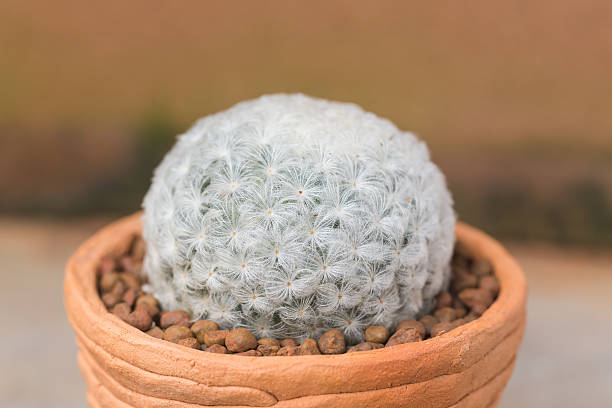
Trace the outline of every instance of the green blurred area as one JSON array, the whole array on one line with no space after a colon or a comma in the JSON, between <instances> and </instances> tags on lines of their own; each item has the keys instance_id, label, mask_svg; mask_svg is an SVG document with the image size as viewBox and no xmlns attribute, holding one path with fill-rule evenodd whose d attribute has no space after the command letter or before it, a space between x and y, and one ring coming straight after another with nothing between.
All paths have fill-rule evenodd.
<instances>
[{"instance_id":1,"label":"green blurred area","mask_svg":"<svg viewBox=\"0 0 612 408\"><path fill-rule=\"evenodd\" d=\"M339 1L315 2L184 2L180 4L112 1L94 5L71 1L25 3L8 0L0 14L0 211L8 214L71 215L101 213L124 214L138 209L155 167L180 133L199 117L221 110L239 101L272 92L301 92L321 97L354 102L395 122L401 128L417 132L429 145L433 159L446 174L460 218L500 237L600 246L612 244L612 80L612 4L603 0L572 1L444 2L440 3Z\"/></svg>"}]
</instances>

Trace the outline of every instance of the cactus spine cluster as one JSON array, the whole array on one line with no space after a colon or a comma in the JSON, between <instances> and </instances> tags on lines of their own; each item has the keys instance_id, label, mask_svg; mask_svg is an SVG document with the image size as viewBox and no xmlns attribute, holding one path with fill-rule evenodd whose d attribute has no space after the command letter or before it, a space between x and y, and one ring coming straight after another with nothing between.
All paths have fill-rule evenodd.
<instances>
[{"instance_id":1,"label":"cactus spine cluster","mask_svg":"<svg viewBox=\"0 0 612 408\"><path fill-rule=\"evenodd\" d=\"M242 326L263 337L317 337L326 329L338 327L352 344L362 340L364 326L375 324L390 328L399 320L427 312L435 296L448 282L454 238L455 216L443 175L430 160L427 147L411 133L399 131L392 123L351 104L332 102L300 95L271 95L238 104L228 110L201 119L179 139L156 170L150 189L145 198L143 222L147 251L144 266L151 288L165 309L188 309L194 319L207 318L227 328Z\"/></svg>"}]
</instances>

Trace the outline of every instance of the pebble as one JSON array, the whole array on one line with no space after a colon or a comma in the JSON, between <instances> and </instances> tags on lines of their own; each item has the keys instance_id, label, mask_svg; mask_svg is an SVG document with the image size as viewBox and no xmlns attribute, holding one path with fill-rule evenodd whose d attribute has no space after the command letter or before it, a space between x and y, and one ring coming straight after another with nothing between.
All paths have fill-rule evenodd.
<instances>
[{"instance_id":1,"label":"pebble","mask_svg":"<svg viewBox=\"0 0 612 408\"><path fill-rule=\"evenodd\" d=\"M152 319L149 314L145 311L141 309L137 309L132 312L127 316L125 321L129 324L138 329L142 331L146 331L150 329L152 324Z\"/></svg>"},{"instance_id":2,"label":"pebble","mask_svg":"<svg viewBox=\"0 0 612 408\"><path fill-rule=\"evenodd\" d=\"M426 331L426 335L430 335L432 327L440 321L435 317L431 315L425 315L419 319L419 321L424 327Z\"/></svg>"},{"instance_id":3,"label":"pebble","mask_svg":"<svg viewBox=\"0 0 612 408\"><path fill-rule=\"evenodd\" d=\"M163 339L164 335L164 332L160 327L156 326L150 329L151 330L146 331L147 334L151 336L159 339Z\"/></svg>"},{"instance_id":4,"label":"pebble","mask_svg":"<svg viewBox=\"0 0 612 408\"><path fill-rule=\"evenodd\" d=\"M132 312L131 308L128 304L124 302L121 302L114 305L111 310L111 313L115 315L126 322L128 315Z\"/></svg>"},{"instance_id":5,"label":"pebble","mask_svg":"<svg viewBox=\"0 0 612 408\"><path fill-rule=\"evenodd\" d=\"M417 342L422 340L420 333L415 329L409 328L405 328L396 331L388 340L385 347L391 347L396 345L408 343L413 342Z\"/></svg>"},{"instance_id":6,"label":"pebble","mask_svg":"<svg viewBox=\"0 0 612 408\"><path fill-rule=\"evenodd\" d=\"M384 345L379 343L365 342L363 342L351 347L347 350L347 353L362 351L367 351L382 348L384 347Z\"/></svg>"},{"instance_id":7,"label":"pebble","mask_svg":"<svg viewBox=\"0 0 612 408\"><path fill-rule=\"evenodd\" d=\"M102 274L100 277L99 286L102 293L107 293L111 291L116 283L119 281L119 274L116 272L110 272Z\"/></svg>"},{"instance_id":8,"label":"pebble","mask_svg":"<svg viewBox=\"0 0 612 408\"><path fill-rule=\"evenodd\" d=\"M141 285L141 283L139 279L132 275L127 273L120 273L120 278L125 284L127 288L138 289L140 289Z\"/></svg>"},{"instance_id":9,"label":"pebble","mask_svg":"<svg viewBox=\"0 0 612 408\"><path fill-rule=\"evenodd\" d=\"M187 347L195 349L199 349L200 347L200 343L195 338L191 337L186 337L188 338L184 338L177 340L176 344L182 345Z\"/></svg>"},{"instance_id":10,"label":"pebble","mask_svg":"<svg viewBox=\"0 0 612 408\"><path fill-rule=\"evenodd\" d=\"M176 343L180 340L194 336L190 329L184 326L180 325L175 325L167 328L164 332L163 339L171 342Z\"/></svg>"},{"instance_id":11,"label":"pebble","mask_svg":"<svg viewBox=\"0 0 612 408\"><path fill-rule=\"evenodd\" d=\"M106 256L101 259L99 268L100 272L101 276L102 275L113 272L115 270L116 264L115 260L111 257Z\"/></svg>"},{"instance_id":12,"label":"pebble","mask_svg":"<svg viewBox=\"0 0 612 408\"><path fill-rule=\"evenodd\" d=\"M269 346L264 344L260 344L257 348L258 351L264 356L268 356L277 355L278 352L280 348L281 347L277 345L273 345Z\"/></svg>"},{"instance_id":13,"label":"pebble","mask_svg":"<svg viewBox=\"0 0 612 408\"><path fill-rule=\"evenodd\" d=\"M445 333L457 327L459 327L458 326L457 322L440 322L433 327L431 331L431 337L436 337Z\"/></svg>"},{"instance_id":14,"label":"pebble","mask_svg":"<svg viewBox=\"0 0 612 408\"><path fill-rule=\"evenodd\" d=\"M499 292L500 288L498 279L494 276L485 276L480 279L479 283L479 287L482 289L488 290L495 298Z\"/></svg>"},{"instance_id":15,"label":"pebble","mask_svg":"<svg viewBox=\"0 0 612 408\"><path fill-rule=\"evenodd\" d=\"M191 329L193 333L194 333L197 337L199 333L212 330L218 330L219 328L218 324L212 321L206 320L198 320L191 325Z\"/></svg>"},{"instance_id":16,"label":"pebble","mask_svg":"<svg viewBox=\"0 0 612 408\"><path fill-rule=\"evenodd\" d=\"M299 344L296 339L290 338L281 339L279 345L282 347L291 346L298 347L299 345Z\"/></svg>"},{"instance_id":17,"label":"pebble","mask_svg":"<svg viewBox=\"0 0 612 408\"><path fill-rule=\"evenodd\" d=\"M368 326L365 331L365 341L375 343L385 343L389 337L389 331L383 326Z\"/></svg>"},{"instance_id":18,"label":"pebble","mask_svg":"<svg viewBox=\"0 0 612 408\"><path fill-rule=\"evenodd\" d=\"M205 332L204 337L204 343L209 347L215 344L221 345L225 346L225 341L226 337L230 330L213 330Z\"/></svg>"},{"instance_id":19,"label":"pebble","mask_svg":"<svg viewBox=\"0 0 612 408\"><path fill-rule=\"evenodd\" d=\"M477 287L478 283L478 279L475 275L468 273L457 273L453 275L451 283L451 287L454 292L458 293L465 289L469 288L473 288Z\"/></svg>"},{"instance_id":20,"label":"pebble","mask_svg":"<svg viewBox=\"0 0 612 408\"><path fill-rule=\"evenodd\" d=\"M320 355L321 353L315 340L311 338L306 338L299 347L299 354L302 355Z\"/></svg>"},{"instance_id":21,"label":"pebble","mask_svg":"<svg viewBox=\"0 0 612 408\"><path fill-rule=\"evenodd\" d=\"M491 264L488 260L484 259L479 259L474 261L471 268L471 272L478 278L489 275L491 274L493 269Z\"/></svg>"},{"instance_id":22,"label":"pebble","mask_svg":"<svg viewBox=\"0 0 612 408\"><path fill-rule=\"evenodd\" d=\"M212 353L227 354L229 353L225 346L218 344L214 344L212 345L207 347L205 351L208 352Z\"/></svg>"},{"instance_id":23,"label":"pebble","mask_svg":"<svg viewBox=\"0 0 612 408\"><path fill-rule=\"evenodd\" d=\"M130 289L126 290L122 297L122 301L126 303L131 307L134 306L135 301L137 297L139 290L140 289L128 288Z\"/></svg>"},{"instance_id":24,"label":"pebble","mask_svg":"<svg viewBox=\"0 0 612 408\"><path fill-rule=\"evenodd\" d=\"M225 339L225 345L228 350L235 353L239 353L255 349L258 345L257 339L255 337L250 331L244 328L237 328L230 331L227 335Z\"/></svg>"},{"instance_id":25,"label":"pebble","mask_svg":"<svg viewBox=\"0 0 612 408\"><path fill-rule=\"evenodd\" d=\"M491 305L493 301L493 297L489 291L484 289L471 289L466 289L459 293L458 297L465 305L469 307L471 311L479 315L480 315Z\"/></svg>"},{"instance_id":26,"label":"pebble","mask_svg":"<svg viewBox=\"0 0 612 408\"><path fill-rule=\"evenodd\" d=\"M101 299L105 306L109 309L113 307L113 306L121 301L121 296L117 294L113 293L106 293L102 295Z\"/></svg>"},{"instance_id":27,"label":"pebble","mask_svg":"<svg viewBox=\"0 0 612 408\"><path fill-rule=\"evenodd\" d=\"M236 353L235 355L246 356L257 357L261 357L262 355L259 351L252 349L250 350Z\"/></svg>"},{"instance_id":28,"label":"pebble","mask_svg":"<svg viewBox=\"0 0 612 408\"><path fill-rule=\"evenodd\" d=\"M295 346L289 345L285 346L284 346L279 349L276 355L281 356L295 356L299 355L299 348Z\"/></svg>"},{"instance_id":29,"label":"pebble","mask_svg":"<svg viewBox=\"0 0 612 408\"><path fill-rule=\"evenodd\" d=\"M138 306L144 303L146 303L155 308L159 309L160 307L159 303L155 297L151 295L147 294L143 294L138 297L136 301L136 306Z\"/></svg>"},{"instance_id":30,"label":"pebble","mask_svg":"<svg viewBox=\"0 0 612 408\"><path fill-rule=\"evenodd\" d=\"M416 330L420 334L422 338L425 338L427 334L427 329L423 323L413 319L406 319L399 322L396 328L396 331L400 329L407 328L411 328ZM438 321L431 316L428 316L434 319L436 323ZM379 343L384 343L383 341ZM434 323L433 322L432 327Z\"/></svg>"},{"instance_id":31,"label":"pebble","mask_svg":"<svg viewBox=\"0 0 612 408\"><path fill-rule=\"evenodd\" d=\"M188 313L183 310L176 310L162 313L160 319L160 328L165 329L168 327L175 325L179 325L187 327L191 326L190 325L190 318Z\"/></svg>"},{"instance_id":32,"label":"pebble","mask_svg":"<svg viewBox=\"0 0 612 408\"><path fill-rule=\"evenodd\" d=\"M263 338L258 340L258 344L260 345L271 346L276 346L280 347L281 346L279 340L272 338Z\"/></svg>"},{"instance_id":33,"label":"pebble","mask_svg":"<svg viewBox=\"0 0 612 408\"><path fill-rule=\"evenodd\" d=\"M437 318L439 322L448 322L452 321L456 319L455 311L456 310L451 307L445 307L443 308L435 311L433 316Z\"/></svg>"},{"instance_id":34,"label":"pebble","mask_svg":"<svg viewBox=\"0 0 612 408\"><path fill-rule=\"evenodd\" d=\"M324 354L340 354L345 352L346 348L346 343L344 335L339 330L335 329L331 329L326 332L319 338L318 343L320 351Z\"/></svg>"},{"instance_id":35,"label":"pebble","mask_svg":"<svg viewBox=\"0 0 612 408\"><path fill-rule=\"evenodd\" d=\"M436 309L440 309L446 307L451 307L453 302L453 300L452 296L449 292L445 291L443 291L438 294L436 298Z\"/></svg>"}]
</instances>

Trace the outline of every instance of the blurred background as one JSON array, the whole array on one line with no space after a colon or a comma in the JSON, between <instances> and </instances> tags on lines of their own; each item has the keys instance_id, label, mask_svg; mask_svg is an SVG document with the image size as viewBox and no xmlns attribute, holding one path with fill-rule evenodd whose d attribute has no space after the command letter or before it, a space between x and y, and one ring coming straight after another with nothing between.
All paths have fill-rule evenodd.
<instances>
[{"instance_id":1,"label":"blurred background","mask_svg":"<svg viewBox=\"0 0 612 408\"><path fill-rule=\"evenodd\" d=\"M9 407L84 406L84 386L76 366L74 338L62 311L62 278L64 261L83 239L114 218L138 210L154 168L179 135L198 118L265 93L294 92L355 103L419 134L427 143L433 159L446 174L460 220L476 225L505 243L525 269L530 285L529 322L518 364L500 406L612 407L612 353L610 349L612 294L612 5L608 0L537 0L412 2L408 1L213 2L111 1L96 3L60 0L53 2L0 0L0 256L3 264L0 307L16 311L3 317L11 329L1 341L0 366L11 368L0 373L0 405Z\"/></svg>"}]
</instances>

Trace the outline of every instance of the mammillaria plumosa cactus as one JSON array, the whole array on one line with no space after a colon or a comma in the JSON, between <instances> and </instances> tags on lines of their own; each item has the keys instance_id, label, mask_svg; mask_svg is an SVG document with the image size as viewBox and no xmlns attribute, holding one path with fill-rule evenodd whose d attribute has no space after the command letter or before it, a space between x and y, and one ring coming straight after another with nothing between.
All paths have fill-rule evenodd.
<instances>
[{"instance_id":1,"label":"mammillaria plumosa cactus","mask_svg":"<svg viewBox=\"0 0 612 408\"><path fill-rule=\"evenodd\" d=\"M152 185L145 198L143 222L147 251L144 267L149 278L150 288L166 309L187 309L194 319L207 318L226 328L244 326L260 337L317 337L328 328L340 328L351 343L362 341L364 327L374 324L389 328L402 319L423 314L432 307L435 295L448 284L455 223L452 200L440 170L430 161L427 147L412 134L398 130L392 123L354 105L311 98L303 95L272 95L241 103L225 111L203 118L183 134L156 170Z\"/></svg>"}]
</instances>

